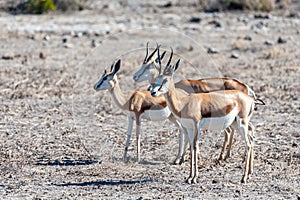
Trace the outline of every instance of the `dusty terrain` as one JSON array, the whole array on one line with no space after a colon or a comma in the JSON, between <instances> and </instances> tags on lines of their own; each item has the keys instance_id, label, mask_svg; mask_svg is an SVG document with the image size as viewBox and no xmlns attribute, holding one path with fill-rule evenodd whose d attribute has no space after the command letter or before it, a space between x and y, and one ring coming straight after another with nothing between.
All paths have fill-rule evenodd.
<instances>
[{"instance_id":1,"label":"dusty terrain","mask_svg":"<svg viewBox=\"0 0 300 200\"><path fill-rule=\"evenodd\" d=\"M290 16L287 11L267 13L250 12L208 13L199 12L193 4L165 6L166 1L156 1L152 3L134 3L129 1L128 5L121 5L114 1L105 3L95 3L94 9L70 14L49 14L40 16L24 15L11 15L5 12L0 12L0 158L0 199L180 199L299 199L300 191L300 135L299 131L300 117L300 87L299 83L300 59L300 19L296 16ZM126 136L127 122L125 113L115 107L108 92L94 92L93 86L106 68L117 58L122 58L123 64L119 74L121 88L126 92L147 88L147 83L135 84L131 76L139 67L143 60L147 40L153 48L156 42L162 43L162 48L168 50L170 45L183 61L175 78L179 80L184 78L229 77L238 79L248 84L267 105L259 107L253 116L252 123L256 126L254 172L248 184L240 184L244 165L243 161L244 147L240 135L236 134L232 151L232 157L218 166L215 162L221 149L224 134L217 132L207 132L202 135L200 145L201 161L198 185L189 185L185 183L189 170L188 153L182 166L171 165L178 148L178 130L168 121L160 123L144 121L142 128L142 163L136 164L135 135L133 135L129 153L129 162L125 164L122 160ZM207 54L208 47L217 50L216 54Z\"/></svg>"}]
</instances>

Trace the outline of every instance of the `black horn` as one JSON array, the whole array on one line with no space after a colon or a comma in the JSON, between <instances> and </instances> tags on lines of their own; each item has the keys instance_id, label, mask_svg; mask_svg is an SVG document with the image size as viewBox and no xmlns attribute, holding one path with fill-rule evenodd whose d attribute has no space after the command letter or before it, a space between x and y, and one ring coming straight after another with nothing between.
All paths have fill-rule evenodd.
<instances>
[{"instance_id":1,"label":"black horn","mask_svg":"<svg viewBox=\"0 0 300 200\"><path fill-rule=\"evenodd\" d=\"M148 46L149 42L147 42L146 47L146 55L144 61L145 64L148 56Z\"/></svg>"},{"instance_id":2,"label":"black horn","mask_svg":"<svg viewBox=\"0 0 300 200\"><path fill-rule=\"evenodd\" d=\"M161 63L161 59L159 50L159 46L157 43L157 52L158 56L159 68L159 74L161 74L161 68L162 70Z\"/></svg>"},{"instance_id":3,"label":"black horn","mask_svg":"<svg viewBox=\"0 0 300 200\"><path fill-rule=\"evenodd\" d=\"M173 50L171 46L171 54L168 62L166 66L168 67L170 65L172 58L173 54Z\"/></svg>"},{"instance_id":4,"label":"black horn","mask_svg":"<svg viewBox=\"0 0 300 200\"><path fill-rule=\"evenodd\" d=\"M149 62L156 52L158 48L156 48L147 59L146 62Z\"/></svg>"}]
</instances>

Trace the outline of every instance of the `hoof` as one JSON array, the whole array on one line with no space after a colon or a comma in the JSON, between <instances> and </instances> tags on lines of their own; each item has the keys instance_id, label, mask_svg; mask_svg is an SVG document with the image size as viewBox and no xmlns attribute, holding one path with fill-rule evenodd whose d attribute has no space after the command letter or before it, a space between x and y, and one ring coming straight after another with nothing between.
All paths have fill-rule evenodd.
<instances>
[{"instance_id":1,"label":"hoof","mask_svg":"<svg viewBox=\"0 0 300 200\"><path fill-rule=\"evenodd\" d=\"M179 159L180 158L176 158L172 163L174 165L181 165L183 163L184 159L183 158Z\"/></svg>"},{"instance_id":2,"label":"hoof","mask_svg":"<svg viewBox=\"0 0 300 200\"><path fill-rule=\"evenodd\" d=\"M216 160L220 161L224 160L223 159L222 155L221 157L220 155L218 159Z\"/></svg>"},{"instance_id":3,"label":"hoof","mask_svg":"<svg viewBox=\"0 0 300 200\"><path fill-rule=\"evenodd\" d=\"M197 178L195 177L193 178L188 178L186 181L186 183L191 184L197 184Z\"/></svg>"},{"instance_id":4,"label":"hoof","mask_svg":"<svg viewBox=\"0 0 300 200\"><path fill-rule=\"evenodd\" d=\"M247 178L244 176L241 181L241 183L247 183Z\"/></svg>"},{"instance_id":5,"label":"hoof","mask_svg":"<svg viewBox=\"0 0 300 200\"><path fill-rule=\"evenodd\" d=\"M180 165L181 164L179 159L176 159L170 164L175 165Z\"/></svg>"},{"instance_id":6,"label":"hoof","mask_svg":"<svg viewBox=\"0 0 300 200\"><path fill-rule=\"evenodd\" d=\"M126 163L130 162L129 161L129 157L128 159L125 155L123 158L123 162Z\"/></svg>"},{"instance_id":7,"label":"hoof","mask_svg":"<svg viewBox=\"0 0 300 200\"><path fill-rule=\"evenodd\" d=\"M197 184L197 178L195 176L192 180L193 185L194 184Z\"/></svg>"},{"instance_id":8,"label":"hoof","mask_svg":"<svg viewBox=\"0 0 300 200\"><path fill-rule=\"evenodd\" d=\"M191 184L192 184L192 178L188 178L186 181L186 183Z\"/></svg>"},{"instance_id":9,"label":"hoof","mask_svg":"<svg viewBox=\"0 0 300 200\"><path fill-rule=\"evenodd\" d=\"M227 154L224 159L225 160L226 160L231 157L231 154Z\"/></svg>"}]
</instances>

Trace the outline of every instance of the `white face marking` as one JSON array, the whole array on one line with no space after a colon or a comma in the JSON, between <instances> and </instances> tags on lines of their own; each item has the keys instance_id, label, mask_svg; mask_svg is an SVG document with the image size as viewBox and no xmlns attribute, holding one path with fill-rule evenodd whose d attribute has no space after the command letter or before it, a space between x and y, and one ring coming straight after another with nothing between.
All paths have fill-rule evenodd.
<instances>
[{"instance_id":1,"label":"white face marking","mask_svg":"<svg viewBox=\"0 0 300 200\"><path fill-rule=\"evenodd\" d=\"M154 97L156 97L162 94L163 94L167 93L169 85L169 82L165 75L161 75L159 76L155 79L155 83L151 90L151 95Z\"/></svg>"},{"instance_id":2,"label":"white face marking","mask_svg":"<svg viewBox=\"0 0 300 200\"><path fill-rule=\"evenodd\" d=\"M112 76L108 75L105 73L104 73L97 83L94 85L94 89L97 91L103 90L110 89L114 87L114 84L112 80Z\"/></svg>"}]
</instances>

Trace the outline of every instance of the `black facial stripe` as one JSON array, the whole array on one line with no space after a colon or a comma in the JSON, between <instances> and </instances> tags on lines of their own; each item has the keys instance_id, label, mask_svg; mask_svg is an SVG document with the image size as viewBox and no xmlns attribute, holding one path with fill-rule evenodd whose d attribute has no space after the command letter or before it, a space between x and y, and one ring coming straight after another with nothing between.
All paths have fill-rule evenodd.
<instances>
[{"instance_id":1,"label":"black facial stripe","mask_svg":"<svg viewBox=\"0 0 300 200\"><path fill-rule=\"evenodd\" d=\"M101 80L99 83L97 87L100 87L98 86L102 85L102 84L104 81L105 76L106 78L108 77L104 74L103 74L100 80Z\"/></svg>"}]
</instances>

